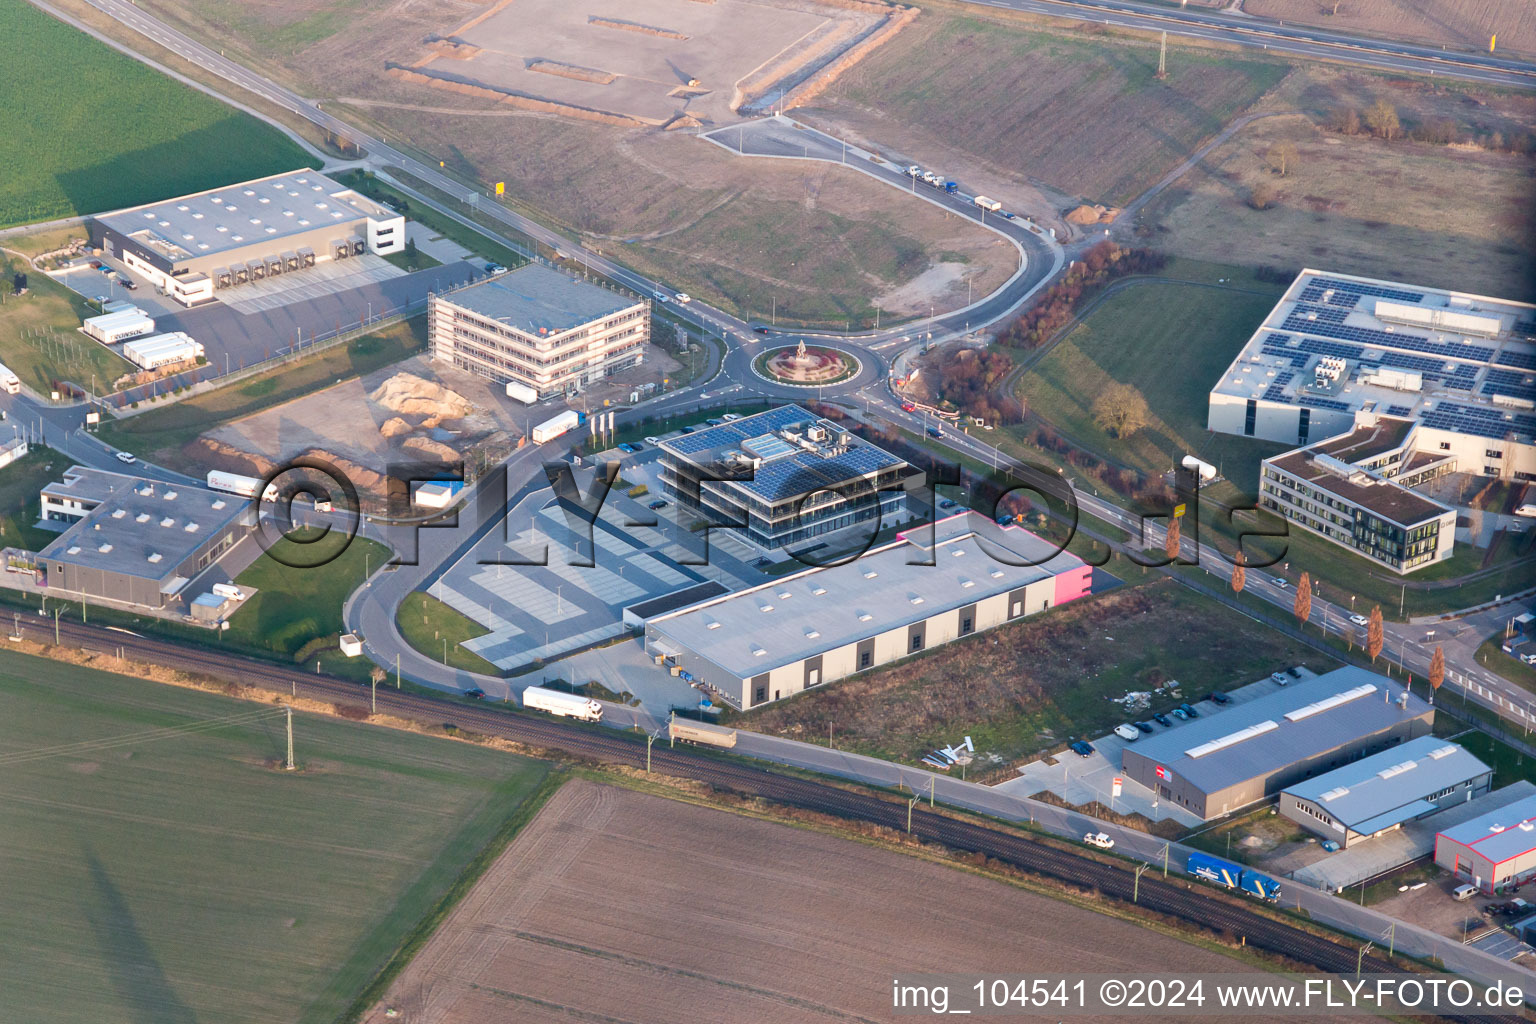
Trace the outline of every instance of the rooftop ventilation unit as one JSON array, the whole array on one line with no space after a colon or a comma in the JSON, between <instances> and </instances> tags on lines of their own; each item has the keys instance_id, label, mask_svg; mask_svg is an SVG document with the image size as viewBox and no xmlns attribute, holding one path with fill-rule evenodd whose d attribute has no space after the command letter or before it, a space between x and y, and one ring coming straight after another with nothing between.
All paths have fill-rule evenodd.
<instances>
[{"instance_id":1,"label":"rooftop ventilation unit","mask_svg":"<svg viewBox=\"0 0 1536 1024\"><path fill-rule=\"evenodd\" d=\"M126 510L120 508L115 510L111 513L111 517L115 519L120 519L126 517Z\"/></svg>"},{"instance_id":2,"label":"rooftop ventilation unit","mask_svg":"<svg viewBox=\"0 0 1536 1024\"><path fill-rule=\"evenodd\" d=\"M1265 720L1233 733L1204 743L1185 751L1186 756L1193 758L1202 757L1274 730L1278 728L1278 723L1272 720Z\"/></svg>"},{"instance_id":3,"label":"rooftop ventilation unit","mask_svg":"<svg viewBox=\"0 0 1536 1024\"><path fill-rule=\"evenodd\" d=\"M1342 797L1346 795L1351 791L1346 787L1341 786L1330 790L1320 795L1319 800L1323 802L1328 802Z\"/></svg>"},{"instance_id":4,"label":"rooftop ventilation unit","mask_svg":"<svg viewBox=\"0 0 1536 1024\"><path fill-rule=\"evenodd\" d=\"M872 579L878 577L878 572L874 570L868 570L863 573L863 577L866 579Z\"/></svg>"},{"instance_id":5,"label":"rooftop ventilation unit","mask_svg":"<svg viewBox=\"0 0 1536 1024\"><path fill-rule=\"evenodd\" d=\"M826 594L826 588L821 586L817 586L812 589L813 596L821 596Z\"/></svg>"},{"instance_id":6,"label":"rooftop ventilation unit","mask_svg":"<svg viewBox=\"0 0 1536 1024\"><path fill-rule=\"evenodd\" d=\"M168 528L174 525L175 520L171 517L164 517L160 522L160 526L164 528Z\"/></svg>"},{"instance_id":7,"label":"rooftop ventilation unit","mask_svg":"<svg viewBox=\"0 0 1536 1024\"><path fill-rule=\"evenodd\" d=\"M1375 684L1363 684L1321 700L1305 705L1285 714L1285 718L1292 722L1297 722L1373 693L1378 689Z\"/></svg>"},{"instance_id":8,"label":"rooftop ventilation unit","mask_svg":"<svg viewBox=\"0 0 1536 1024\"><path fill-rule=\"evenodd\" d=\"M1416 762L1412 760L1396 764L1382 770L1377 773L1378 777L1384 780L1393 778L1410 771L1416 767Z\"/></svg>"},{"instance_id":9,"label":"rooftop ventilation unit","mask_svg":"<svg viewBox=\"0 0 1536 1024\"><path fill-rule=\"evenodd\" d=\"M1429 759L1438 760L1455 754L1459 748L1455 745L1450 744L1436 748L1426 755Z\"/></svg>"},{"instance_id":10,"label":"rooftop ventilation unit","mask_svg":"<svg viewBox=\"0 0 1536 1024\"><path fill-rule=\"evenodd\" d=\"M163 556L157 552L147 555L147 561L151 563L159 563L162 559Z\"/></svg>"}]
</instances>

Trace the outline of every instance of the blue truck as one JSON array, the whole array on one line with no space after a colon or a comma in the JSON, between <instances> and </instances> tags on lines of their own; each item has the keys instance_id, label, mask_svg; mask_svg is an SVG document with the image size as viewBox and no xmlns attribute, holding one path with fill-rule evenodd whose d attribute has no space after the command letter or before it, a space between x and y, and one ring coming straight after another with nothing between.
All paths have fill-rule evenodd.
<instances>
[{"instance_id":1,"label":"blue truck","mask_svg":"<svg viewBox=\"0 0 1536 1024\"><path fill-rule=\"evenodd\" d=\"M1270 902L1278 902L1281 897L1281 884L1275 880L1254 870L1224 859L1195 851L1189 855L1187 870L1189 874L1229 889L1236 889L1248 895Z\"/></svg>"}]
</instances>

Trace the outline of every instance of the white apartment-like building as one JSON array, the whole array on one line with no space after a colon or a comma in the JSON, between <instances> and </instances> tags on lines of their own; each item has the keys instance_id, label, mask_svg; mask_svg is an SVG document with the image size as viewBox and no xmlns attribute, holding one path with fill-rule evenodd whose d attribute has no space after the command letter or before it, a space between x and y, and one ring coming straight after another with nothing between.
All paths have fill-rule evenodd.
<instances>
[{"instance_id":1,"label":"white apartment-like building","mask_svg":"<svg viewBox=\"0 0 1536 1024\"><path fill-rule=\"evenodd\" d=\"M649 303L578 279L543 265L531 264L448 293L433 295L429 307L429 342L433 359L501 383L516 382L534 389L541 398L577 390L642 362L650 330Z\"/></svg>"}]
</instances>

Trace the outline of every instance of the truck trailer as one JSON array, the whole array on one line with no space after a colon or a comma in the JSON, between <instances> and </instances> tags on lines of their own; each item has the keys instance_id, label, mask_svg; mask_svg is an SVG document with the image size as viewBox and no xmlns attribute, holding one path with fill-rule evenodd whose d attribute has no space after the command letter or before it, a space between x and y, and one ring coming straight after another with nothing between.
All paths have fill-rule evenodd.
<instances>
[{"instance_id":1,"label":"truck trailer","mask_svg":"<svg viewBox=\"0 0 1536 1024\"><path fill-rule=\"evenodd\" d=\"M538 396L535 389L525 384L514 381L508 381L505 385L506 396L526 405L531 405L537 402Z\"/></svg>"},{"instance_id":2,"label":"truck trailer","mask_svg":"<svg viewBox=\"0 0 1536 1024\"><path fill-rule=\"evenodd\" d=\"M983 196L977 196L972 200L976 206L984 210L991 212L996 212L1002 209L1002 205L999 201Z\"/></svg>"},{"instance_id":3,"label":"truck trailer","mask_svg":"<svg viewBox=\"0 0 1536 1024\"><path fill-rule=\"evenodd\" d=\"M589 722L600 722L602 717L602 707L599 701L578 695L531 685L523 690L523 705L525 709L538 710L562 717L570 717Z\"/></svg>"},{"instance_id":4,"label":"truck trailer","mask_svg":"<svg viewBox=\"0 0 1536 1024\"><path fill-rule=\"evenodd\" d=\"M1281 897L1281 886L1279 882L1250 868L1210 855L1199 852L1190 853L1187 866L1188 873L1202 879L1229 889L1236 889L1248 895L1270 902L1278 902Z\"/></svg>"},{"instance_id":5,"label":"truck trailer","mask_svg":"<svg viewBox=\"0 0 1536 1024\"><path fill-rule=\"evenodd\" d=\"M669 737L673 742L680 740L685 742L728 749L735 747L737 736L736 730L701 722L673 717L669 721Z\"/></svg>"},{"instance_id":6,"label":"truck trailer","mask_svg":"<svg viewBox=\"0 0 1536 1024\"><path fill-rule=\"evenodd\" d=\"M237 495L249 499L254 499L260 489L262 496L262 500L272 504L279 500L279 492L275 483L268 483L263 490L261 479L215 470L207 472L206 483L209 489Z\"/></svg>"},{"instance_id":7,"label":"truck trailer","mask_svg":"<svg viewBox=\"0 0 1536 1024\"><path fill-rule=\"evenodd\" d=\"M554 439L582 425L585 419L584 415L574 410L567 410L534 427L530 433L534 443L542 444Z\"/></svg>"}]
</instances>

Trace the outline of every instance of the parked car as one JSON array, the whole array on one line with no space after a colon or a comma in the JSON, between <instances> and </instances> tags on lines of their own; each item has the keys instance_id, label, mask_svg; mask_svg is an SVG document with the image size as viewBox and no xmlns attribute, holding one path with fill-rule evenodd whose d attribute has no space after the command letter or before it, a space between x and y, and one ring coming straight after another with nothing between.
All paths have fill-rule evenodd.
<instances>
[{"instance_id":1,"label":"parked car","mask_svg":"<svg viewBox=\"0 0 1536 1024\"><path fill-rule=\"evenodd\" d=\"M664 499L658 499L649 503L648 506L651 510L659 510L665 508L670 504L668 500Z\"/></svg>"},{"instance_id":2,"label":"parked car","mask_svg":"<svg viewBox=\"0 0 1536 1024\"><path fill-rule=\"evenodd\" d=\"M1200 716L1198 712L1188 703L1184 703L1179 706L1179 709L1184 711L1190 718L1199 718Z\"/></svg>"},{"instance_id":3,"label":"parked car","mask_svg":"<svg viewBox=\"0 0 1536 1024\"><path fill-rule=\"evenodd\" d=\"M628 443L619 443L617 446L618 450L628 453L630 453L634 451L633 447Z\"/></svg>"},{"instance_id":4,"label":"parked car","mask_svg":"<svg viewBox=\"0 0 1536 1024\"><path fill-rule=\"evenodd\" d=\"M710 418L705 421L708 426L719 426L725 421L720 418Z\"/></svg>"},{"instance_id":5,"label":"parked car","mask_svg":"<svg viewBox=\"0 0 1536 1024\"><path fill-rule=\"evenodd\" d=\"M1339 844L1333 840L1329 839L1327 840L1323 840L1320 845L1323 850L1330 853L1337 852L1340 848Z\"/></svg>"},{"instance_id":6,"label":"parked car","mask_svg":"<svg viewBox=\"0 0 1536 1024\"><path fill-rule=\"evenodd\" d=\"M1167 715L1163 713L1156 713L1152 716L1154 720L1165 727L1171 727L1173 723L1172 719Z\"/></svg>"},{"instance_id":7,"label":"parked car","mask_svg":"<svg viewBox=\"0 0 1536 1024\"><path fill-rule=\"evenodd\" d=\"M655 445L660 443L660 438L653 436L648 436L644 439L647 444Z\"/></svg>"},{"instance_id":8,"label":"parked car","mask_svg":"<svg viewBox=\"0 0 1536 1024\"><path fill-rule=\"evenodd\" d=\"M657 290L653 292L653 299L658 302L663 302L667 301L667 296L664 292Z\"/></svg>"},{"instance_id":9,"label":"parked car","mask_svg":"<svg viewBox=\"0 0 1536 1024\"><path fill-rule=\"evenodd\" d=\"M765 326L757 326L753 328L754 333L762 334L765 335L770 333L770 328Z\"/></svg>"},{"instance_id":10,"label":"parked car","mask_svg":"<svg viewBox=\"0 0 1536 1024\"><path fill-rule=\"evenodd\" d=\"M1214 691L1208 696L1211 701L1219 705L1225 705L1231 702L1231 698L1223 692L1219 691Z\"/></svg>"},{"instance_id":11,"label":"parked car","mask_svg":"<svg viewBox=\"0 0 1536 1024\"><path fill-rule=\"evenodd\" d=\"M1097 833L1091 832L1086 834L1083 838L1084 843L1102 849L1111 849L1115 845L1113 839L1105 833L1099 832Z\"/></svg>"},{"instance_id":12,"label":"parked car","mask_svg":"<svg viewBox=\"0 0 1536 1024\"><path fill-rule=\"evenodd\" d=\"M721 418L726 421L734 421L742 418L740 414L734 413L724 413Z\"/></svg>"},{"instance_id":13,"label":"parked car","mask_svg":"<svg viewBox=\"0 0 1536 1024\"><path fill-rule=\"evenodd\" d=\"M137 290L137 284L132 280L125 277L118 278L118 283L127 290Z\"/></svg>"},{"instance_id":14,"label":"parked car","mask_svg":"<svg viewBox=\"0 0 1536 1024\"><path fill-rule=\"evenodd\" d=\"M1281 686L1288 685L1290 678L1286 673L1277 671L1271 674L1270 679L1274 682Z\"/></svg>"},{"instance_id":15,"label":"parked car","mask_svg":"<svg viewBox=\"0 0 1536 1024\"><path fill-rule=\"evenodd\" d=\"M943 499L939 504L940 509L947 510L957 507L958 503L950 499Z\"/></svg>"},{"instance_id":16,"label":"parked car","mask_svg":"<svg viewBox=\"0 0 1536 1024\"><path fill-rule=\"evenodd\" d=\"M638 452L644 449L644 445L640 442L629 442L628 446L628 450L632 452Z\"/></svg>"},{"instance_id":17,"label":"parked car","mask_svg":"<svg viewBox=\"0 0 1536 1024\"><path fill-rule=\"evenodd\" d=\"M1145 734L1151 734L1154 730L1152 724L1146 721L1136 721L1133 724L1137 730Z\"/></svg>"},{"instance_id":18,"label":"parked car","mask_svg":"<svg viewBox=\"0 0 1536 1024\"><path fill-rule=\"evenodd\" d=\"M1011 220L1015 219L1015 214L1011 212L1007 211L1000 211L1002 217L1006 219Z\"/></svg>"},{"instance_id":19,"label":"parked car","mask_svg":"<svg viewBox=\"0 0 1536 1024\"><path fill-rule=\"evenodd\" d=\"M507 268L499 264L489 263L485 267L486 274L497 275L507 272Z\"/></svg>"},{"instance_id":20,"label":"parked car","mask_svg":"<svg viewBox=\"0 0 1536 1024\"><path fill-rule=\"evenodd\" d=\"M1129 724L1122 724L1115 727L1114 732L1117 736L1128 741L1134 741L1139 738L1140 732L1133 726Z\"/></svg>"},{"instance_id":21,"label":"parked car","mask_svg":"<svg viewBox=\"0 0 1536 1024\"><path fill-rule=\"evenodd\" d=\"M136 463L136 456L131 453L124 451L119 451L114 454L118 461L127 464L131 464Z\"/></svg>"},{"instance_id":22,"label":"parked car","mask_svg":"<svg viewBox=\"0 0 1536 1024\"><path fill-rule=\"evenodd\" d=\"M1190 718L1189 714L1181 708L1176 708L1171 712L1173 716L1182 721Z\"/></svg>"},{"instance_id":23,"label":"parked car","mask_svg":"<svg viewBox=\"0 0 1536 1024\"><path fill-rule=\"evenodd\" d=\"M1091 745L1084 741L1079 740L1070 744L1069 749L1076 753L1081 757L1089 757L1094 753L1094 749Z\"/></svg>"},{"instance_id":24,"label":"parked car","mask_svg":"<svg viewBox=\"0 0 1536 1024\"><path fill-rule=\"evenodd\" d=\"M1523 663L1529 665L1536 665L1536 653L1527 653L1519 656L1519 660Z\"/></svg>"},{"instance_id":25,"label":"parked car","mask_svg":"<svg viewBox=\"0 0 1536 1024\"><path fill-rule=\"evenodd\" d=\"M1369 625L1369 619L1365 616L1358 614L1350 614L1349 621L1353 624L1360 627L1365 627Z\"/></svg>"}]
</instances>

